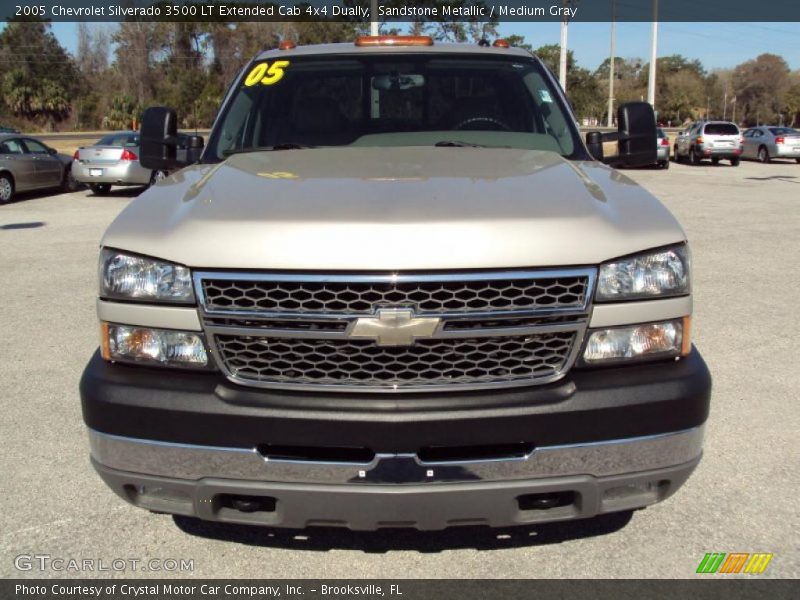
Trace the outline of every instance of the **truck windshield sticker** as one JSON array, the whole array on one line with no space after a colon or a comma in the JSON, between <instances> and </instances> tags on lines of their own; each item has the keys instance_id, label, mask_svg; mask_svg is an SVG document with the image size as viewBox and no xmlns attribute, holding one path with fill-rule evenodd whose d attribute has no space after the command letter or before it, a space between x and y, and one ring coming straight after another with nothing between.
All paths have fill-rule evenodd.
<instances>
[{"instance_id":1,"label":"truck windshield sticker","mask_svg":"<svg viewBox=\"0 0 800 600\"><path fill-rule=\"evenodd\" d=\"M285 70L290 64L288 60L277 60L272 63L264 62L257 65L249 72L244 81L245 87L251 87L257 85L273 85L279 82L283 78Z\"/></svg>"},{"instance_id":2,"label":"truck windshield sticker","mask_svg":"<svg viewBox=\"0 0 800 600\"><path fill-rule=\"evenodd\" d=\"M548 103L552 103L552 99L550 94L548 90L542 89L540 89L539 92L540 98L543 102Z\"/></svg>"}]
</instances>

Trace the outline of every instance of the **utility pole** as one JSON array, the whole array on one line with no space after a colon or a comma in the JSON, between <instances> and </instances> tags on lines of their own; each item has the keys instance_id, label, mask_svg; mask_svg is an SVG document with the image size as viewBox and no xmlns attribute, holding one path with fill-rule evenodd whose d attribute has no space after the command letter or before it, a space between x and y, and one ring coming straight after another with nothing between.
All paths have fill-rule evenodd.
<instances>
[{"instance_id":1,"label":"utility pole","mask_svg":"<svg viewBox=\"0 0 800 600\"><path fill-rule=\"evenodd\" d=\"M648 101L655 109L655 98L657 49L658 15L658 0L653 0L653 16L651 42L651 54L648 85Z\"/></svg>"},{"instance_id":2,"label":"utility pole","mask_svg":"<svg viewBox=\"0 0 800 600\"><path fill-rule=\"evenodd\" d=\"M566 79L567 73L567 53L568 21L566 16L562 16L560 35L560 52L559 75L559 83L566 94L567 81ZM566 6L568 4L568 0L562 0L562 6Z\"/></svg>"},{"instance_id":3,"label":"utility pole","mask_svg":"<svg viewBox=\"0 0 800 600\"><path fill-rule=\"evenodd\" d=\"M378 0L370 0L370 35L375 36L379 35L379 23L377 19L377 12Z\"/></svg>"},{"instance_id":4,"label":"utility pole","mask_svg":"<svg viewBox=\"0 0 800 600\"><path fill-rule=\"evenodd\" d=\"M732 99L732 122L736 123L735 112L736 114L736 101L737 99L735 95L734 95Z\"/></svg>"},{"instance_id":5,"label":"utility pole","mask_svg":"<svg viewBox=\"0 0 800 600\"><path fill-rule=\"evenodd\" d=\"M706 120L710 120L710 96L707 96L706 118Z\"/></svg>"},{"instance_id":6,"label":"utility pole","mask_svg":"<svg viewBox=\"0 0 800 600\"><path fill-rule=\"evenodd\" d=\"M728 120L726 119L727 111L727 92L728 94L727 82L726 84L724 93L723 108L723 120Z\"/></svg>"},{"instance_id":7,"label":"utility pole","mask_svg":"<svg viewBox=\"0 0 800 600\"><path fill-rule=\"evenodd\" d=\"M610 48L609 71L609 89L608 106L607 125L609 128L613 127L614 92L615 64L615 0L612 0L611 17L611 33Z\"/></svg>"}]
</instances>

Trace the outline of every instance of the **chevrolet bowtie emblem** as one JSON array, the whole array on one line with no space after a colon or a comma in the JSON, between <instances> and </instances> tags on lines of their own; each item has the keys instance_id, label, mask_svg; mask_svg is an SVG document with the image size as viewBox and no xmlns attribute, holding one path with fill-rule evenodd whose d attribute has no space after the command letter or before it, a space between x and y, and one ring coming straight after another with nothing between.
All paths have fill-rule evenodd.
<instances>
[{"instance_id":1,"label":"chevrolet bowtie emblem","mask_svg":"<svg viewBox=\"0 0 800 600\"><path fill-rule=\"evenodd\" d=\"M402 308L377 309L377 316L371 317L362 317L357 320L350 334L351 338L373 338L379 346L393 346L412 345L416 338L433 336L437 329L440 322L439 317L415 317L413 310Z\"/></svg>"}]
</instances>

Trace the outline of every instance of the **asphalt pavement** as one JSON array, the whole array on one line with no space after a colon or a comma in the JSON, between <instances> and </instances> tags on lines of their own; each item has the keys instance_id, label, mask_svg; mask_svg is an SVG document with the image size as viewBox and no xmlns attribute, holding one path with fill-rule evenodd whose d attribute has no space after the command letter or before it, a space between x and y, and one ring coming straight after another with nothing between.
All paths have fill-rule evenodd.
<instances>
[{"instance_id":1,"label":"asphalt pavement","mask_svg":"<svg viewBox=\"0 0 800 600\"><path fill-rule=\"evenodd\" d=\"M763 577L799 577L798 533L800 378L797 364L800 243L800 165L787 162L764 165L746 162L739 167L674 165L670 170L630 170L625 173L662 199L684 225L693 250L695 314L692 333L714 376L714 390L704 458L689 482L671 499L645 510L578 522L506 529L468 528L441 532L387 531L365 533L333 529L286 531L206 523L154 514L127 505L103 485L90 466L78 392L80 373L98 344L95 310L97 246L105 227L138 192L125 189L100 198L87 191L55 195L26 195L0 209L0 359L2 509L0 513L0 576L259 577L503 578L570 577L692 578L705 552L767 552L775 554ZM95 570L83 573L41 569L34 555L93 561ZM192 571L150 570L140 561L135 568L129 560L172 559L191 561ZM116 559L127 561L125 571L97 571Z\"/></svg>"}]
</instances>

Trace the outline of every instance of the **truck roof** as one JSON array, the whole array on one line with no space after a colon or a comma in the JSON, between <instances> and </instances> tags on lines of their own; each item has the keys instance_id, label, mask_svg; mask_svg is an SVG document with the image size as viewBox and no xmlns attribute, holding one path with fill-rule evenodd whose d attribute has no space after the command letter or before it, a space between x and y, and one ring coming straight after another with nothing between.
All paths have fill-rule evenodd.
<instances>
[{"instance_id":1,"label":"truck roof","mask_svg":"<svg viewBox=\"0 0 800 600\"><path fill-rule=\"evenodd\" d=\"M398 53L409 54L453 53L475 55L498 55L526 57L530 57L531 53L523 49L514 47L508 48L461 43L435 43L431 45L402 45L358 46L353 42L309 45L299 45L290 49L282 50L277 48L263 51L257 56L255 60L264 60L278 57L319 56L350 54L394 54Z\"/></svg>"}]
</instances>

